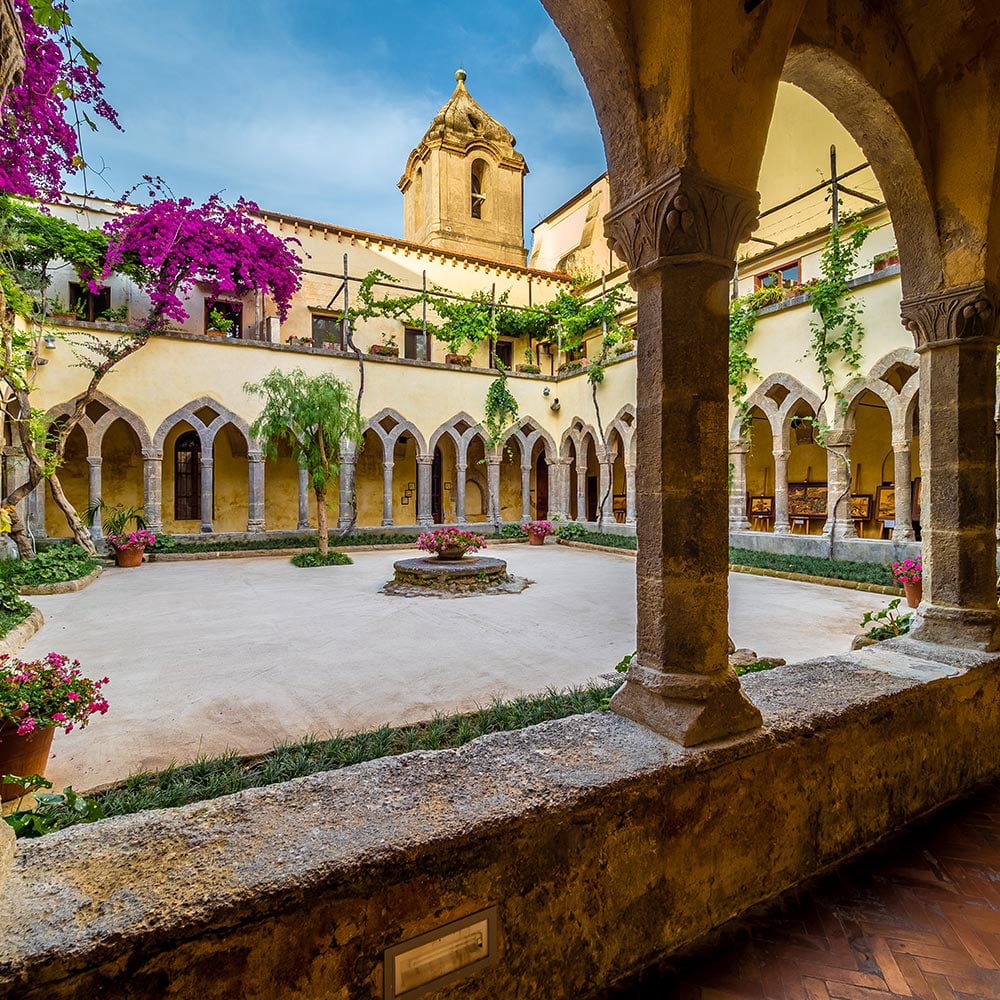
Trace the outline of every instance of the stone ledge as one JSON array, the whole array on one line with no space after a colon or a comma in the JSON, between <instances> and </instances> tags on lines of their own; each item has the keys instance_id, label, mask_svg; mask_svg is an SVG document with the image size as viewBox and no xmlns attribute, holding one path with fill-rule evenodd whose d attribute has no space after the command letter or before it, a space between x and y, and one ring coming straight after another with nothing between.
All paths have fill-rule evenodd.
<instances>
[{"instance_id":1,"label":"stone ledge","mask_svg":"<svg viewBox=\"0 0 1000 1000\"><path fill-rule=\"evenodd\" d=\"M19 652L36 633L41 629L45 621L43 614L40 609L34 608L26 619L6 634L0 641L0 655L6 654L12 656Z\"/></svg>"},{"instance_id":2,"label":"stone ledge","mask_svg":"<svg viewBox=\"0 0 1000 1000\"><path fill-rule=\"evenodd\" d=\"M381 995L381 952L391 945L493 903L500 907L501 962L461 988L463 998L565 998L585 996L669 950L683 947L751 907L860 850L1000 772L1000 658L895 639L876 651L817 660L743 678L746 691L763 712L766 727L747 739L685 750L611 713L580 716L480 739L460 749L389 758L182 808L136 814L21 843L0 902L0 989L33 1000L78 997L230 997L236 982L245 998L274 997L277 986L298 998L345 999Z\"/></svg>"},{"instance_id":3,"label":"stone ledge","mask_svg":"<svg viewBox=\"0 0 1000 1000\"><path fill-rule=\"evenodd\" d=\"M57 583L23 586L19 588L19 594L23 596L42 596L63 594L77 592L84 589L96 580L102 574L102 567L98 566L87 575L73 580L63 581Z\"/></svg>"}]
</instances>

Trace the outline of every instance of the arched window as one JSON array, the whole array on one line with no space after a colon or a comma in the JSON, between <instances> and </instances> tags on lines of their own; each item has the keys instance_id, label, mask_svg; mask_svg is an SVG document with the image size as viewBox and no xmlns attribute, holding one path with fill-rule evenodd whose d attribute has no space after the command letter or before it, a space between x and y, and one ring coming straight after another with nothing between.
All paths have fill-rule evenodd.
<instances>
[{"instance_id":1,"label":"arched window","mask_svg":"<svg viewBox=\"0 0 1000 1000\"><path fill-rule=\"evenodd\" d=\"M471 177L471 218L480 219L484 218L484 206L486 199L486 179L488 166L485 160L478 159L472 164Z\"/></svg>"},{"instance_id":2,"label":"arched window","mask_svg":"<svg viewBox=\"0 0 1000 1000\"><path fill-rule=\"evenodd\" d=\"M414 182L414 197L413 201L414 207L414 224L418 226L422 224L423 220L423 180L422 167L418 167Z\"/></svg>"},{"instance_id":3,"label":"arched window","mask_svg":"<svg viewBox=\"0 0 1000 1000\"><path fill-rule=\"evenodd\" d=\"M188 431L178 437L175 447L174 478L174 517L176 521L201 520L201 443L199 435L194 431Z\"/></svg>"}]
</instances>

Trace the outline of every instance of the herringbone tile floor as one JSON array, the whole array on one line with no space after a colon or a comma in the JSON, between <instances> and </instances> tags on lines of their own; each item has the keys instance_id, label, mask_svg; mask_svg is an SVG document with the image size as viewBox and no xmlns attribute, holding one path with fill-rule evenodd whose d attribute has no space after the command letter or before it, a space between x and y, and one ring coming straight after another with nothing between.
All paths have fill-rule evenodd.
<instances>
[{"instance_id":1,"label":"herringbone tile floor","mask_svg":"<svg viewBox=\"0 0 1000 1000\"><path fill-rule=\"evenodd\" d=\"M1000 1000L1000 787L993 787L925 822L879 850L783 900L779 907L725 934L712 949L678 963L649 970L636 980L608 995L608 1000L827 1000L891 1000L898 997L926 1000Z\"/></svg>"}]
</instances>

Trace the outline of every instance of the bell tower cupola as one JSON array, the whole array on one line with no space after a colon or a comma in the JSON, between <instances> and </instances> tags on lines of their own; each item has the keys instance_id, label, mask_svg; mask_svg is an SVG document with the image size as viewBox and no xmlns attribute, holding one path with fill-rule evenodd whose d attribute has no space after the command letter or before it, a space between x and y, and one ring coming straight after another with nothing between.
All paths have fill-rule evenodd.
<instances>
[{"instance_id":1,"label":"bell tower cupola","mask_svg":"<svg viewBox=\"0 0 1000 1000\"><path fill-rule=\"evenodd\" d=\"M411 152L399 185L404 197L404 239L434 247L524 266L526 260L523 226L523 179L528 170L524 157L515 149L516 141L510 131L484 111L465 87L467 75L461 68L456 74L457 86L448 102L435 117L419 145Z\"/></svg>"}]
</instances>

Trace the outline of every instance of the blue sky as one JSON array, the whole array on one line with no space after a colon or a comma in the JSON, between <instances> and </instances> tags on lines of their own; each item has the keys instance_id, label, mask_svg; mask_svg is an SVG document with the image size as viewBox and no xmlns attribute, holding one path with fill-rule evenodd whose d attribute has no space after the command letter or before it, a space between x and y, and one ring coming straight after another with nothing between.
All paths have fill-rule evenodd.
<instances>
[{"instance_id":1,"label":"blue sky","mask_svg":"<svg viewBox=\"0 0 1000 1000\"><path fill-rule=\"evenodd\" d=\"M454 87L454 70L463 63L473 97L513 132L530 168L525 190L526 238L530 227L604 170L603 146L588 95L566 45L537 0L430 0L372 3L341 0L78 0L71 7L77 35L102 58L108 97L120 113L124 135L107 128L85 138L86 159L103 173L88 180L95 194L115 198L145 173L161 175L176 193L202 198L217 190L230 200L244 194L268 208L377 232L401 234L403 198L395 187L408 155Z\"/></svg>"}]
</instances>

